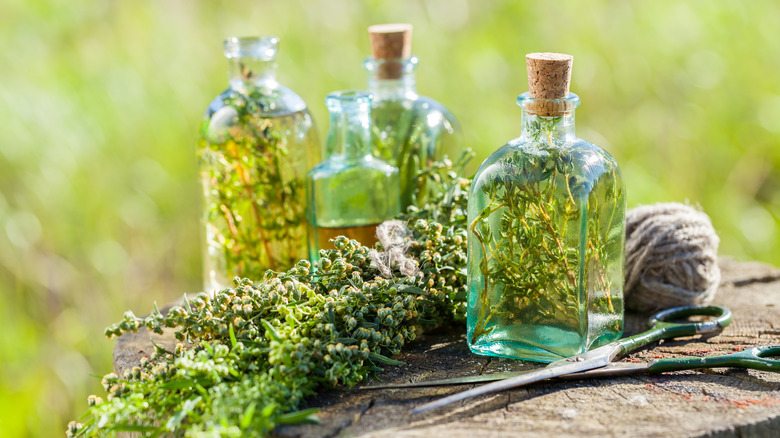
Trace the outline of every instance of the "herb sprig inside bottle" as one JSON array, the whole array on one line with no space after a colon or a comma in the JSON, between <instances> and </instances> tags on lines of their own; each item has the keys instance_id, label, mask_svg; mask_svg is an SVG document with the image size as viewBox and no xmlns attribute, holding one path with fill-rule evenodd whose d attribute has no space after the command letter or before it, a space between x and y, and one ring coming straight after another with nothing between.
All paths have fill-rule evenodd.
<instances>
[{"instance_id":1,"label":"herb sprig inside bottle","mask_svg":"<svg viewBox=\"0 0 780 438\"><path fill-rule=\"evenodd\" d=\"M623 304L622 300L625 206L624 187L620 171L612 157L602 149L576 137L574 133L574 111L580 99L568 91L572 57L568 55L541 53L527 55L530 92L519 95L518 104L523 110L521 137L511 141L486 160L474 178L469 197L469 253L468 342L472 351L479 354L510 357L547 362L577 354L619 338L622 333Z\"/></svg>"}]
</instances>

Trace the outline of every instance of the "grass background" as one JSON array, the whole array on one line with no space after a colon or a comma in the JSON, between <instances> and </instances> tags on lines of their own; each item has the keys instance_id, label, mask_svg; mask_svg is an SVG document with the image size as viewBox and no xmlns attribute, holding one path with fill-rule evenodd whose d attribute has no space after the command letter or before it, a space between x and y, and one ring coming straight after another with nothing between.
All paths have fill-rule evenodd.
<instances>
[{"instance_id":1,"label":"grass background","mask_svg":"<svg viewBox=\"0 0 780 438\"><path fill-rule=\"evenodd\" d=\"M441 100L462 122L466 143L477 151L475 166L505 142L519 135L520 110L514 104L516 96L527 89L523 54L535 51L558 51L575 55L572 89L583 99L577 114L578 135L607 149L620 163L627 183L629 207L651 202L686 201L703 206L721 236L721 254L780 265L780 172L780 37L780 3L773 1L570 1L548 2L472 0L392 1L295 1L12 0L0 3L0 382L0 437L59 436L67 421L83 414L88 393L102 393L98 377L110 371L112 342L102 338L102 328L120 318L125 308L144 314L154 301L165 303L200 287L199 195L194 154L199 121L207 103L226 86L226 66L221 53L221 40L230 35L274 34L282 38L278 78L308 101L323 139L327 130L324 97L330 90L365 87L366 76L360 65L370 51L365 28L370 24L401 21L415 24L413 51L421 60L417 73L419 92Z\"/></svg>"}]
</instances>

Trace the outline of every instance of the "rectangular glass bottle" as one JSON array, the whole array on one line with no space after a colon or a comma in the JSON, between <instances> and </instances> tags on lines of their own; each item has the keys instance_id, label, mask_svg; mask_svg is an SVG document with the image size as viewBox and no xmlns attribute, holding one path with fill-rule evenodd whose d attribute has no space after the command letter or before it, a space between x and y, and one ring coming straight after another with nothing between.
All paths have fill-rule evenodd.
<instances>
[{"instance_id":1,"label":"rectangular glass bottle","mask_svg":"<svg viewBox=\"0 0 780 438\"><path fill-rule=\"evenodd\" d=\"M479 354L548 362L581 353L617 339L622 335L625 221L625 200L622 176L614 159L602 149L576 137L574 131L574 111L580 99L567 90L563 98L533 98L528 92L518 97L518 104L523 110L521 137L511 141L488 158L476 174L469 194L468 277L468 343L471 350Z\"/></svg>"},{"instance_id":2,"label":"rectangular glass bottle","mask_svg":"<svg viewBox=\"0 0 780 438\"><path fill-rule=\"evenodd\" d=\"M400 199L398 179L398 169L371 155L370 132L370 94L356 91L343 91L329 94L325 100L330 114L330 128L325 150L325 160L314 167L306 176L306 186L308 201L307 217L309 224L309 254L312 261L317 260L320 249L334 249L331 240L341 235L357 240L365 246L372 246L376 241L375 232L377 224L395 217L400 211Z\"/></svg>"}]
</instances>

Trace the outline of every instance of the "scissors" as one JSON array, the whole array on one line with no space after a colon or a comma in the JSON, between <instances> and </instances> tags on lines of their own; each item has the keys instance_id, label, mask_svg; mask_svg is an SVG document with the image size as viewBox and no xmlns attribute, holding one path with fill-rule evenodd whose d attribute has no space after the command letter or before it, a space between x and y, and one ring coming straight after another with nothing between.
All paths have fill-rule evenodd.
<instances>
[{"instance_id":1,"label":"scissors","mask_svg":"<svg viewBox=\"0 0 780 438\"><path fill-rule=\"evenodd\" d=\"M569 378L584 378L642 373L655 373L700 368L725 367L739 367L780 372L780 361L767 358L780 354L780 346L755 347L725 356L663 359L642 363L611 363L614 359L638 348L659 340L718 332L731 323L731 312L723 306L687 306L669 309L653 315L649 320L650 330L606 345L584 353L556 361L539 370L486 375L426 382L363 387L369 389L429 386L486 382L493 382L419 406L413 410L413 414L424 412L475 396L493 393L556 377ZM710 320L698 322L673 322L693 316L712 316Z\"/></svg>"}]
</instances>

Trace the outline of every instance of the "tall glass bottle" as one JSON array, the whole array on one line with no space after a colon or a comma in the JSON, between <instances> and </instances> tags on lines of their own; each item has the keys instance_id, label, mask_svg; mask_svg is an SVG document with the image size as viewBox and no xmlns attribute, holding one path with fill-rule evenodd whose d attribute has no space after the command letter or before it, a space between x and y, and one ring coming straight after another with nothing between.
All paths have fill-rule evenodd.
<instances>
[{"instance_id":1,"label":"tall glass bottle","mask_svg":"<svg viewBox=\"0 0 780 438\"><path fill-rule=\"evenodd\" d=\"M421 205L425 199L415 199L416 178L417 172L446 155L454 160L459 158L463 150L460 126L451 112L440 103L417 93L414 71L418 63L418 58L410 55L412 26L408 24L387 24L368 27L373 55L364 62L364 68L369 72L368 90L374 97L372 105L372 139L373 155L399 168L401 197L401 206L404 211L408 205ZM420 194L425 195L424 189Z\"/></svg>"},{"instance_id":2,"label":"tall glass bottle","mask_svg":"<svg viewBox=\"0 0 780 438\"><path fill-rule=\"evenodd\" d=\"M224 42L224 53L228 61L229 87L212 101L205 113L198 152L200 172L205 200L202 221L205 235L204 256L204 278L206 291L228 286L235 275L259 280L267 269L284 270L308 255L304 243L306 237L304 180L307 169L314 165L309 159L318 155L318 141L313 121L305 103L298 95L277 82L275 72L278 37L253 37L249 38L230 38Z\"/></svg>"},{"instance_id":3,"label":"tall glass bottle","mask_svg":"<svg viewBox=\"0 0 780 438\"><path fill-rule=\"evenodd\" d=\"M576 137L574 130L574 111L580 99L568 91L572 57L566 55L545 53L527 55L530 93L519 95L518 104L523 110L521 136L509 142L484 162L474 178L469 198L467 341L471 350L478 354L548 362L581 353L619 338L623 328L623 302L625 219L625 191L621 173L614 159L602 149Z\"/></svg>"},{"instance_id":4,"label":"tall glass bottle","mask_svg":"<svg viewBox=\"0 0 780 438\"><path fill-rule=\"evenodd\" d=\"M376 242L376 226L385 220L392 219L400 212L399 199L398 169L372 155L370 139L370 116L371 94L359 91L343 91L329 94L325 100L330 114L330 128L325 147L325 160L307 173L307 183L310 260L316 260L320 249L334 248L330 240L342 235L356 240L369 247Z\"/></svg>"}]
</instances>

